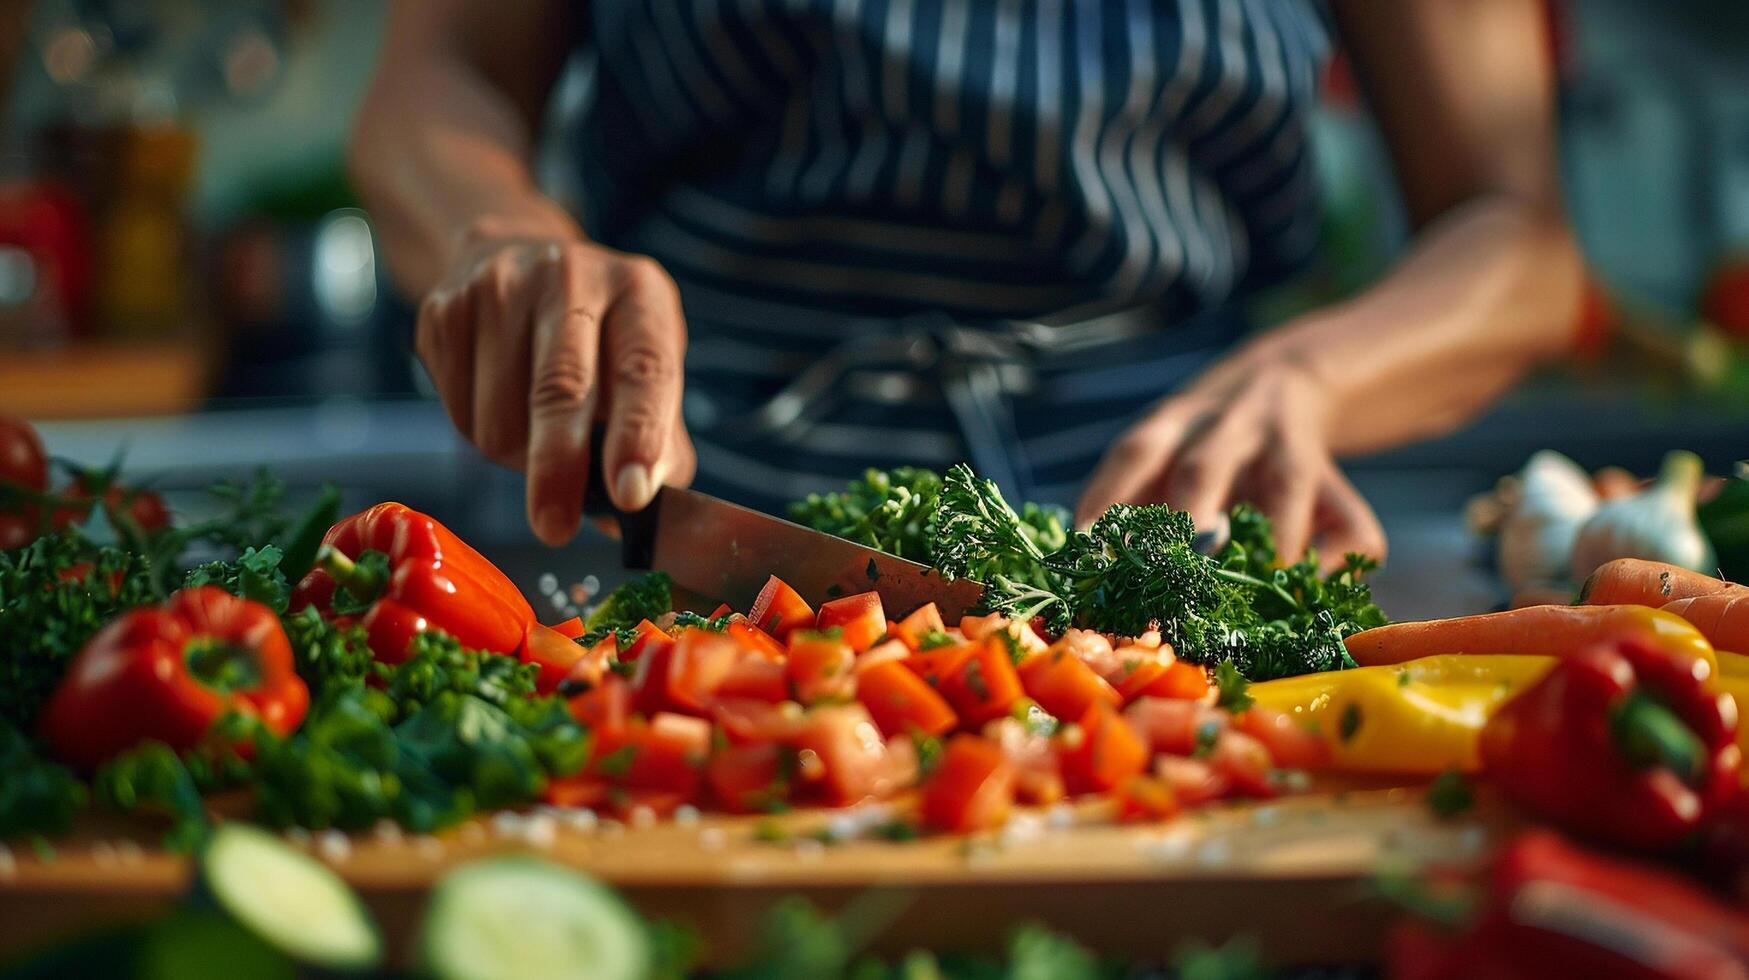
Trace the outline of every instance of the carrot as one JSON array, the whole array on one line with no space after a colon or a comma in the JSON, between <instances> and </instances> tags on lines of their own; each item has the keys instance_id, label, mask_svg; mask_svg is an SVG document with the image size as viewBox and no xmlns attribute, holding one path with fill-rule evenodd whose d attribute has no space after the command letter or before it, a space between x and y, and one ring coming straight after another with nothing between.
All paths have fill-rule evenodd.
<instances>
[{"instance_id":1,"label":"carrot","mask_svg":"<svg viewBox=\"0 0 1749 980\"><path fill-rule=\"evenodd\" d=\"M1745 588L1677 565L1634 558L1620 558L1602 565L1586 580L1580 594L1580 602L1590 605L1637 604L1661 609L1671 602Z\"/></svg>"},{"instance_id":2,"label":"carrot","mask_svg":"<svg viewBox=\"0 0 1749 980\"><path fill-rule=\"evenodd\" d=\"M1346 642L1349 653L1362 666L1393 664L1439 654L1511 654L1567 656L1593 644L1634 636L1650 639L1668 649L1689 651L1696 658L1716 664L1713 651L1696 628L1675 615L1635 604L1580 606L1543 605L1457 619L1398 623L1351 635Z\"/></svg>"},{"instance_id":3,"label":"carrot","mask_svg":"<svg viewBox=\"0 0 1749 980\"><path fill-rule=\"evenodd\" d=\"M1749 588L1737 586L1726 591L1678 599L1664 606L1663 611L1679 615L1695 626L1719 651L1749 651Z\"/></svg>"}]
</instances>

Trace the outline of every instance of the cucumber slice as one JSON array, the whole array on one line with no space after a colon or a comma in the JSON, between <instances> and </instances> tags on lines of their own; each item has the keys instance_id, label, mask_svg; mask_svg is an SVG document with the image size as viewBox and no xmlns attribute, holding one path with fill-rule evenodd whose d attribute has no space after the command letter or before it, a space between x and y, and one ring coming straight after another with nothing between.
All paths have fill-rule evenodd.
<instances>
[{"instance_id":1,"label":"cucumber slice","mask_svg":"<svg viewBox=\"0 0 1749 980\"><path fill-rule=\"evenodd\" d=\"M327 866L266 831L246 824L226 823L215 830L202 855L201 879L215 904L249 930L295 960L325 968L345 971L370 969L382 961L382 940L366 909L342 879Z\"/></svg>"},{"instance_id":2,"label":"cucumber slice","mask_svg":"<svg viewBox=\"0 0 1749 980\"><path fill-rule=\"evenodd\" d=\"M522 978L597 980L643 980L651 964L647 935L641 922L612 890L577 872L529 857L515 856L476 861L447 874L435 885L421 934L423 966L442 980L518 980Z\"/></svg>"}]
</instances>

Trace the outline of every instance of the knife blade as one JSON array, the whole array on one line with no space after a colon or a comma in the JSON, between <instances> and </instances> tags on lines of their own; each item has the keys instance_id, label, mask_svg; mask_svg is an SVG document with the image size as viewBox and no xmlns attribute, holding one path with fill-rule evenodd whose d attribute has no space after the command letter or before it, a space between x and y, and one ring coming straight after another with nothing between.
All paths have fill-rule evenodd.
<instances>
[{"instance_id":1,"label":"knife blade","mask_svg":"<svg viewBox=\"0 0 1749 980\"><path fill-rule=\"evenodd\" d=\"M653 569L669 573L678 589L746 610L770 576L777 575L814 606L831 599L871 590L880 594L883 606L895 619L933 600L949 623L955 622L982 599L982 584L969 579L946 580L934 569L688 488L663 487L649 507L637 513L612 512L619 520L626 567L634 569ZM593 494L585 510L595 514L604 502Z\"/></svg>"}]
</instances>

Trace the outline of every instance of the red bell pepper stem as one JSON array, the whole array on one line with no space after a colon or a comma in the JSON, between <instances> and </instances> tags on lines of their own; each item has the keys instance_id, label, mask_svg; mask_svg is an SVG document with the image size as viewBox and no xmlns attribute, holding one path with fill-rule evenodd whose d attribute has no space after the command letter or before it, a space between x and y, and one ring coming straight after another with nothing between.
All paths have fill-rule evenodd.
<instances>
[{"instance_id":1,"label":"red bell pepper stem","mask_svg":"<svg viewBox=\"0 0 1749 980\"><path fill-rule=\"evenodd\" d=\"M316 558L316 565L328 572L337 583L360 601L368 602L380 596L386 584L386 577L372 571L369 567L361 565L342 552L328 545L324 545L319 548Z\"/></svg>"},{"instance_id":2,"label":"red bell pepper stem","mask_svg":"<svg viewBox=\"0 0 1749 980\"><path fill-rule=\"evenodd\" d=\"M1641 769L1661 767L1671 770L1688 783L1694 783L1706 759L1706 748L1693 731L1673 712L1644 691L1636 689L1611 710L1609 722L1611 733L1625 758Z\"/></svg>"}]
</instances>

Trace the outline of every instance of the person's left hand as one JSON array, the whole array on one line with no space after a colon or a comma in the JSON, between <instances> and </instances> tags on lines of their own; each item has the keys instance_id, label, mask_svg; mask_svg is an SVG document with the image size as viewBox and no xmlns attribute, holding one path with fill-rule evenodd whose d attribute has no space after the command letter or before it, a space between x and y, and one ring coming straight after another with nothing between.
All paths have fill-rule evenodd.
<instances>
[{"instance_id":1,"label":"person's left hand","mask_svg":"<svg viewBox=\"0 0 1749 980\"><path fill-rule=\"evenodd\" d=\"M1346 553L1357 552L1384 559L1386 539L1376 516L1338 467L1328 447L1329 396L1323 383L1307 368L1293 360L1240 358L1216 366L1185 390L1162 401L1111 446L1087 484L1076 510L1076 523L1086 526L1113 503L1165 503L1190 513L1199 529L1216 529L1224 536L1226 514L1234 504L1249 501L1272 519L1282 560L1293 561L1315 544L1326 569L1339 564Z\"/></svg>"}]
</instances>

